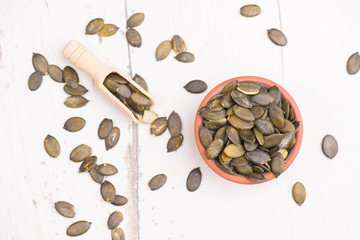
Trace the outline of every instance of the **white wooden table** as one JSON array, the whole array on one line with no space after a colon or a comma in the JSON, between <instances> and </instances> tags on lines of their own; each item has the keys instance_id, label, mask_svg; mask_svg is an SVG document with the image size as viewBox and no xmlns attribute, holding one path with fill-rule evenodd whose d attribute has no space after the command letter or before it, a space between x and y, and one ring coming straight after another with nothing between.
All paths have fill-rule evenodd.
<instances>
[{"instance_id":1,"label":"white wooden table","mask_svg":"<svg viewBox=\"0 0 360 240\"><path fill-rule=\"evenodd\" d=\"M117 209L124 213L124 221L121 225L128 239L160 240L177 239L359 239L358 231L360 224L360 193L358 173L360 168L358 149L359 141L358 117L359 74L351 76L346 73L345 65L349 56L360 49L360 32L358 28L360 2L355 0L341 1L287 1L283 0L225 1L109 0L105 1L3 0L0 5L0 129L2 170L0 176L0 240L45 239L71 239L65 235L67 226L81 218L92 222L91 230L76 239L111 239L106 223L109 214ZM304 122L304 139L299 155L293 164L279 179L256 185L240 185L222 179L205 164L197 150L193 133L193 127L196 110L205 93L197 95L186 92L182 87L190 80L201 79L207 82L209 90L224 80L241 75L256 75L271 79L286 88L298 103ZM87 46L104 65L118 67L133 76L136 72L147 80L150 93L158 100L153 109L161 116L168 116L173 109L180 114L183 122L184 144L177 152L166 153L166 143L170 135L167 131L160 137L150 136L149 125L135 125L121 112L96 91L89 76L78 70L80 82L90 90L85 96L91 101L83 108L71 109L64 106L63 101L67 96L62 89L63 85L45 77L41 87L33 93L27 88L27 80L33 69L31 62L32 52L38 52L62 68L70 64L61 54L62 47L71 39L75 39ZM78 165L67 158L71 150L81 142L90 145L99 162L110 162L119 168L119 174L108 178L115 185L117 192L128 197L129 203L121 208L103 202L99 192L99 185L92 181L87 173L78 174ZM171 39L174 33L184 38L190 51L196 55L195 62L188 64L177 62L173 53L164 61L156 62L154 54L157 46L162 40ZM97 127L104 117L113 119L115 125L121 129L120 141L115 148L105 152L104 142L97 138ZM98 36L84 36L85 26L92 18L103 17L105 22L117 24L121 28L117 34L100 42ZM126 18L135 12L145 12L145 21L136 29L142 34L143 44L139 49L128 46L125 36ZM341 149L334 160L327 159L321 152L321 138L328 133L335 135ZM185 184L188 173L199 165L203 175L202 184L196 192L191 193L186 190ZM44 150L43 141L47 134L55 136L61 144L61 155L55 159L49 157ZM61 199L75 204L77 214L74 219L64 218L55 211L53 204ZM72 134L62 129L64 122L71 116L81 116L87 120L85 129ZM282 29L288 39L288 45L282 48L271 43L265 31L271 27ZM302 207L297 206L292 199L291 190L295 181L301 181L307 189L307 198ZM262 7L262 14L254 18L244 18L239 13L240 6L255 2ZM157 173L165 173L168 177L166 184L157 191L151 192L146 184Z\"/></svg>"}]
</instances>

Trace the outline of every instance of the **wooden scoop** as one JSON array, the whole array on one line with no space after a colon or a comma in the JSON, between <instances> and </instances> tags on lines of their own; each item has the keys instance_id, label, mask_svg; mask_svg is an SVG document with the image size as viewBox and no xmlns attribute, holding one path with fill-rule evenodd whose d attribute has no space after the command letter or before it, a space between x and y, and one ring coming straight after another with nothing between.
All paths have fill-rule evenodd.
<instances>
[{"instance_id":1,"label":"wooden scoop","mask_svg":"<svg viewBox=\"0 0 360 240\"><path fill-rule=\"evenodd\" d=\"M131 111L128 107L117 98L105 87L103 83L105 79L109 74L113 73L117 73L125 79L143 94L151 100L151 106L153 106L155 102L153 97L150 96L146 90L145 90L128 76L118 68L108 67L103 66L93 55L87 48L77 41L72 40L63 48L63 55L75 66L81 70L89 74L92 78L96 86L97 90L105 96L114 104L118 107L124 112L136 123L140 122L141 118L141 115Z\"/></svg>"}]
</instances>

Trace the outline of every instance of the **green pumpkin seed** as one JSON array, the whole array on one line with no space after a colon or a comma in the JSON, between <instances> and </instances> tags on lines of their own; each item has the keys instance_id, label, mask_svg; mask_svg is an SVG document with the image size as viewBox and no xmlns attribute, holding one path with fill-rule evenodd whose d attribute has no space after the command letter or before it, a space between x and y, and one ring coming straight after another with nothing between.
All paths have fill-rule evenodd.
<instances>
[{"instance_id":1,"label":"green pumpkin seed","mask_svg":"<svg viewBox=\"0 0 360 240\"><path fill-rule=\"evenodd\" d=\"M201 183L202 178L202 174L199 167L198 167L194 169L189 173L186 184L188 191L192 192L196 191L199 187Z\"/></svg>"},{"instance_id":2,"label":"green pumpkin seed","mask_svg":"<svg viewBox=\"0 0 360 240\"><path fill-rule=\"evenodd\" d=\"M284 116L287 120L289 118L290 110L290 106L288 100L284 99L283 98L282 105L282 109L284 112Z\"/></svg>"},{"instance_id":3,"label":"green pumpkin seed","mask_svg":"<svg viewBox=\"0 0 360 240\"><path fill-rule=\"evenodd\" d=\"M70 96L64 100L64 104L68 107L73 108L79 108L84 106L90 101L85 98L81 96Z\"/></svg>"},{"instance_id":4,"label":"green pumpkin seed","mask_svg":"<svg viewBox=\"0 0 360 240\"><path fill-rule=\"evenodd\" d=\"M116 82L116 81L111 78L106 78L103 83L104 85L109 91L113 93L117 93L119 88L120 84Z\"/></svg>"},{"instance_id":5,"label":"green pumpkin seed","mask_svg":"<svg viewBox=\"0 0 360 240\"><path fill-rule=\"evenodd\" d=\"M140 33L136 30L132 28L129 28L126 33L126 37L129 44L134 47L140 47L142 43L142 39Z\"/></svg>"},{"instance_id":6,"label":"green pumpkin seed","mask_svg":"<svg viewBox=\"0 0 360 240\"><path fill-rule=\"evenodd\" d=\"M116 72L114 72L110 73L109 75L107 75L106 79L113 81L114 81L119 84L127 84L128 82L125 78Z\"/></svg>"},{"instance_id":7,"label":"green pumpkin seed","mask_svg":"<svg viewBox=\"0 0 360 240\"><path fill-rule=\"evenodd\" d=\"M264 169L257 165L254 165L252 168L254 172L260 173L264 173L265 172Z\"/></svg>"},{"instance_id":8,"label":"green pumpkin seed","mask_svg":"<svg viewBox=\"0 0 360 240\"><path fill-rule=\"evenodd\" d=\"M117 227L123 220L123 214L119 211L114 211L109 217L107 222L108 228L112 230L113 229Z\"/></svg>"},{"instance_id":9,"label":"green pumpkin seed","mask_svg":"<svg viewBox=\"0 0 360 240\"><path fill-rule=\"evenodd\" d=\"M259 144L262 145L264 144L264 138L262 134L255 128L253 128L253 131L256 138Z\"/></svg>"},{"instance_id":10,"label":"green pumpkin seed","mask_svg":"<svg viewBox=\"0 0 360 240\"><path fill-rule=\"evenodd\" d=\"M252 101L257 104L262 106L266 106L270 104L271 103L273 103L275 99L274 98L271 94L267 93L260 93L256 95L255 94L252 98Z\"/></svg>"},{"instance_id":11,"label":"green pumpkin seed","mask_svg":"<svg viewBox=\"0 0 360 240\"><path fill-rule=\"evenodd\" d=\"M281 155L282 153L283 158L286 159L289 153L288 152L286 149L279 149L278 151Z\"/></svg>"},{"instance_id":12,"label":"green pumpkin seed","mask_svg":"<svg viewBox=\"0 0 360 240\"><path fill-rule=\"evenodd\" d=\"M239 157L241 158L236 158L232 159L230 165L232 165L235 169L238 172L243 175L246 175L252 173L253 171L252 167L249 165L248 160L244 157Z\"/></svg>"},{"instance_id":13,"label":"green pumpkin seed","mask_svg":"<svg viewBox=\"0 0 360 240\"><path fill-rule=\"evenodd\" d=\"M149 181L148 185L149 187L152 191L157 190L160 188L166 183L167 177L165 174L159 174L155 176Z\"/></svg>"},{"instance_id":14,"label":"green pumpkin seed","mask_svg":"<svg viewBox=\"0 0 360 240\"><path fill-rule=\"evenodd\" d=\"M254 126L253 122L250 122L242 120L236 116L235 115L231 115L228 119L228 122L233 126L238 129L250 129Z\"/></svg>"},{"instance_id":15,"label":"green pumpkin seed","mask_svg":"<svg viewBox=\"0 0 360 240\"><path fill-rule=\"evenodd\" d=\"M266 136L262 139L264 139L264 143L262 145L266 148L271 148L276 146L280 144L280 143L284 137L284 135L283 134L279 134L275 133L276 134L272 134L268 136Z\"/></svg>"},{"instance_id":16,"label":"green pumpkin seed","mask_svg":"<svg viewBox=\"0 0 360 240\"><path fill-rule=\"evenodd\" d=\"M267 152L263 151L258 148L259 149L255 149L257 150L247 152L246 156L252 163L260 165L261 164L268 162L270 160L270 156Z\"/></svg>"},{"instance_id":17,"label":"green pumpkin seed","mask_svg":"<svg viewBox=\"0 0 360 240\"><path fill-rule=\"evenodd\" d=\"M116 196L115 200L110 204L112 204L116 206L121 206L125 205L128 201L129 200L125 197L120 195L116 195Z\"/></svg>"},{"instance_id":18,"label":"green pumpkin seed","mask_svg":"<svg viewBox=\"0 0 360 240\"><path fill-rule=\"evenodd\" d=\"M269 89L269 94L271 94L274 98L274 103L278 105L280 102L281 104L281 93L278 87L274 85L274 86Z\"/></svg>"},{"instance_id":19,"label":"green pumpkin seed","mask_svg":"<svg viewBox=\"0 0 360 240\"><path fill-rule=\"evenodd\" d=\"M332 159L337 155L338 149L338 145L337 141L334 136L330 135L326 135L323 139L322 144L322 150L326 157L330 158L328 159Z\"/></svg>"},{"instance_id":20,"label":"green pumpkin seed","mask_svg":"<svg viewBox=\"0 0 360 240\"><path fill-rule=\"evenodd\" d=\"M70 160L76 162L80 162L84 160L86 158L90 157L90 156L92 153L92 148L89 146L85 144L81 144L74 148L70 154Z\"/></svg>"},{"instance_id":21,"label":"green pumpkin seed","mask_svg":"<svg viewBox=\"0 0 360 240\"><path fill-rule=\"evenodd\" d=\"M235 105L235 103L230 94L231 93L229 93L225 94L221 99L220 102L223 107L228 108L229 108Z\"/></svg>"},{"instance_id":22,"label":"green pumpkin seed","mask_svg":"<svg viewBox=\"0 0 360 240\"><path fill-rule=\"evenodd\" d=\"M148 91L148 86L146 82L140 75L136 74L135 75L133 78L134 81L141 86L144 90Z\"/></svg>"},{"instance_id":23,"label":"green pumpkin seed","mask_svg":"<svg viewBox=\"0 0 360 240\"><path fill-rule=\"evenodd\" d=\"M109 136L111 131L113 127L113 121L111 119L105 118L104 118L100 124L98 130L98 135L100 139L105 139Z\"/></svg>"},{"instance_id":24,"label":"green pumpkin seed","mask_svg":"<svg viewBox=\"0 0 360 240\"><path fill-rule=\"evenodd\" d=\"M48 72L50 76L53 80L57 82L62 83L64 82L63 76L63 72L58 66L54 65L49 65L48 68Z\"/></svg>"},{"instance_id":25,"label":"green pumpkin seed","mask_svg":"<svg viewBox=\"0 0 360 240\"><path fill-rule=\"evenodd\" d=\"M31 91L35 91L36 90L40 87L42 83L43 77L41 72L35 72L31 74L28 80L28 86Z\"/></svg>"},{"instance_id":26,"label":"green pumpkin seed","mask_svg":"<svg viewBox=\"0 0 360 240\"><path fill-rule=\"evenodd\" d=\"M226 115L227 116L229 116L234 115L234 111L233 110L234 106L232 107L231 107L227 110Z\"/></svg>"},{"instance_id":27,"label":"green pumpkin seed","mask_svg":"<svg viewBox=\"0 0 360 240\"><path fill-rule=\"evenodd\" d=\"M139 92L133 92L131 95L131 100L136 104L143 106L150 106L151 104L151 100L143 94Z\"/></svg>"},{"instance_id":28,"label":"green pumpkin seed","mask_svg":"<svg viewBox=\"0 0 360 240\"><path fill-rule=\"evenodd\" d=\"M101 189L100 189L103 200L110 203L114 202L116 197L116 191L114 186L108 181L104 181L101 185Z\"/></svg>"},{"instance_id":29,"label":"green pumpkin seed","mask_svg":"<svg viewBox=\"0 0 360 240\"><path fill-rule=\"evenodd\" d=\"M240 13L241 15L247 17L253 17L259 15L261 13L261 9L258 5L252 4L248 4L250 5L246 5L242 7L241 6Z\"/></svg>"},{"instance_id":30,"label":"green pumpkin seed","mask_svg":"<svg viewBox=\"0 0 360 240\"><path fill-rule=\"evenodd\" d=\"M123 229L119 228L115 228L111 230L111 234L112 240L125 240L125 237Z\"/></svg>"},{"instance_id":31,"label":"green pumpkin seed","mask_svg":"<svg viewBox=\"0 0 360 240\"><path fill-rule=\"evenodd\" d=\"M214 136L214 140L215 139L219 138L222 139L225 143L227 139L226 138L227 134L226 133L226 128L228 127L224 126L217 130Z\"/></svg>"},{"instance_id":32,"label":"green pumpkin seed","mask_svg":"<svg viewBox=\"0 0 360 240\"><path fill-rule=\"evenodd\" d=\"M289 149L295 144L296 138L295 140L295 135L293 133L289 132L288 132L286 133L285 133L283 138L279 144L279 148L288 149Z\"/></svg>"},{"instance_id":33,"label":"green pumpkin seed","mask_svg":"<svg viewBox=\"0 0 360 240\"><path fill-rule=\"evenodd\" d=\"M234 81L229 83L223 88L222 92L223 94L230 93L233 89L234 91L237 87L237 81Z\"/></svg>"},{"instance_id":34,"label":"green pumpkin seed","mask_svg":"<svg viewBox=\"0 0 360 240\"><path fill-rule=\"evenodd\" d=\"M96 163L95 166L89 170L89 173L92 179L97 183L101 184L103 182L104 178L104 176L98 172L98 167L99 167Z\"/></svg>"},{"instance_id":35,"label":"green pumpkin seed","mask_svg":"<svg viewBox=\"0 0 360 240\"><path fill-rule=\"evenodd\" d=\"M227 121L226 118L222 118L224 119L214 120L213 120L206 122L205 123L205 127L209 129L210 130L216 131L217 130L222 127L226 125Z\"/></svg>"},{"instance_id":36,"label":"green pumpkin seed","mask_svg":"<svg viewBox=\"0 0 360 240\"><path fill-rule=\"evenodd\" d=\"M189 82L183 87L188 91L188 92L198 94L196 93L201 93L207 90L207 85L204 81L200 80L193 80Z\"/></svg>"},{"instance_id":37,"label":"green pumpkin seed","mask_svg":"<svg viewBox=\"0 0 360 240\"><path fill-rule=\"evenodd\" d=\"M208 159L213 159L217 157L221 152L224 146L224 141L222 139L218 138L216 139L215 139L210 143L206 149L205 154Z\"/></svg>"},{"instance_id":38,"label":"green pumpkin seed","mask_svg":"<svg viewBox=\"0 0 360 240\"><path fill-rule=\"evenodd\" d=\"M347 62L346 68L348 73L348 74L352 75L357 73L359 71L360 67L360 57L358 53L359 52L356 52L350 56Z\"/></svg>"},{"instance_id":39,"label":"green pumpkin seed","mask_svg":"<svg viewBox=\"0 0 360 240\"><path fill-rule=\"evenodd\" d=\"M50 135L47 135L44 141L44 146L46 151L51 157L55 158L59 156L60 152L60 145L56 138Z\"/></svg>"},{"instance_id":40,"label":"green pumpkin seed","mask_svg":"<svg viewBox=\"0 0 360 240\"><path fill-rule=\"evenodd\" d=\"M108 163L104 163L100 165L99 165L97 170L101 175L106 176L110 176L115 175L118 171L116 167Z\"/></svg>"},{"instance_id":41,"label":"green pumpkin seed","mask_svg":"<svg viewBox=\"0 0 360 240\"><path fill-rule=\"evenodd\" d=\"M220 156L219 155L219 159L215 159L214 161L217 166L225 172L232 175L237 175L237 172L234 171L234 167L233 167L229 164L228 164L225 162L220 160Z\"/></svg>"},{"instance_id":42,"label":"green pumpkin seed","mask_svg":"<svg viewBox=\"0 0 360 240\"><path fill-rule=\"evenodd\" d=\"M70 225L67 229L66 234L69 236L78 236L83 234L87 232L89 229L92 223L91 222L83 221L79 221Z\"/></svg>"},{"instance_id":43,"label":"green pumpkin seed","mask_svg":"<svg viewBox=\"0 0 360 240\"><path fill-rule=\"evenodd\" d=\"M172 38L171 44L172 42L172 48L175 52L177 54L181 53L187 50L187 47L183 39L178 35L174 35Z\"/></svg>"},{"instance_id":44,"label":"green pumpkin seed","mask_svg":"<svg viewBox=\"0 0 360 240\"><path fill-rule=\"evenodd\" d=\"M104 37L112 36L113 35L118 31L119 27L115 26L117 25L111 24L104 24L102 28L97 32L98 35Z\"/></svg>"},{"instance_id":45,"label":"green pumpkin seed","mask_svg":"<svg viewBox=\"0 0 360 240\"><path fill-rule=\"evenodd\" d=\"M228 156L227 156L223 151L221 155L219 155L219 159L221 163L222 161L226 163L231 161L232 159L232 158Z\"/></svg>"},{"instance_id":46,"label":"green pumpkin seed","mask_svg":"<svg viewBox=\"0 0 360 240\"><path fill-rule=\"evenodd\" d=\"M91 156L89 157L88 157L83 160L81 166L80 164L79 172L84 172L88 171L94 167L96 163L97 159L97 157L95 156Z\"/></svg>"},{"instance_id":47,"label":"green pumpkin seed","mask_svg":"<svg viewBox=\"0 0 360 240\"><path fill-rule=\"evenodd\" d=\"M252 181L261 183L262 182L266 181L266 180L262 173L257 172L254 172L250 173L246 175L243 176L245 177Z\"/></svg>"},{"instance_id":48,"label":"green pumpkin seed","mask_svg":"<svg viewBox=\"0 0 360 240\"><path fill-rule=\"evenodd\" d=\"M121 97L127 98L131 98L130 97L132 93L131 89L126 85L119 85L117 90L117 94Z\"/></svg>"},{"instance_id":49,"label":"green pumpkin seed","mask_svg":"<svg viewBox=\"0 0 360 240\"><path fill-rule=\"evenodd\" d=\"M204 118L205 118L209 120L218 120L226 117L226 110L220 110L222 111L213 112L208 110L204 110L200 112L200 115Z\"/></svg>"},{"instance_id":50,"label":"green pumpkin seed","mask_svg":"<svg viewBox=\"0 0 360 240\"><path fill-rule=\"evenodd\" d=\"M295 202L300 206L303 204L306 198L306 191L304 185L300 182L296 182L293 187L292 191L292 195Z\"/></svg>"},{"instance_id":51,"label":"green pumpkin seed","mask_svg":"<svg viewBox=\"0 0 360 240\"><path fill-rule=\"evenodd\" d=\"M292 122L287 119L284 120L284 125L282 127L278 127L278 130L283 133L290 132L294 134L295 134L295 127Z\"/></svg>"},{"instance_id":52,"label":"green pumpkin seed","mask_svg":"<svg viewBox=\"0 0 360 240\"><path fill-rule=\"evenodd\" d=\"M257 130L264 135L269 135L274 133L275 131L273 124L268 120L258 120L254 122Z\"/></svg>"},{"instance_id":53,"label":"green pumpkin seed","mask_svg":"<svg viewBox=\"0 0 360 240\"><path fill-rule=\"evenodd\" d=\"M174 137L180 135L182 126L180 117L174 110L170 115L168 119L168 129L171 135L172 136Z\"/></svg>"},{"instance_id":54,"label":"green pumpkin seed","mask_svg":"<svg viewBox=\"0 0 360 240\"><path fill-rule=\"evenodd\" d=\"M61 215L68 218L73 218L75 215L76 214L75 209L73 205L67 202L63 201L59 201L54 204L54 205L57 212Z\"/></svg>"},{"instance_id":55,"label":"green pumpkin seed","mask_svg":"<svg viewBox=\"0 0 360 240\"><path fill-rule=\"evenodd\" d=\"M252 103L249 97L241 92L237 90L233 90L232 92L231 90L231 96L236 103L241 106L247 108L252 108Z\"/></svg>"},{"instance_id":56,"label":"green pumpkin seed","mask_svg":"<svg viewBox=\"0 0 360 240\"><path fill-rule=\"evenodd\" d=\"M260 84L257 83L252 81L239 81L237 85L237 90L238 90L243 93L247 95L254 95L258 94L261 87Z\"/></svg>"},{"instance_id":57,"label":"green pumpkin seed","mask_svg":"<svg viewBox=\"0 0 360 240\"><path fill-rule=\"evenodd\" d=\"M145 13L136 13L134 14L128 18L127 23L127 27L136 27L140 25L144 20L145 15L143 14Z\"/></svg>"},{"instance_id":58,"label":"green pumpkin seed","mask_svg":"<svg viewBox=\"0 0 360 240\"><path fill-rule=\"evenodd\" d=\"M200 141L203 147L206 148L210 144L213 139L213 138L210 132L206 127L200 126L199 135Z\"/></svg>"},{"instance_id":59,"label":"green pumpkin seed","mask_svg":"<svg viewBox=\"0 0 360 240\"><path fill-rule=\"evenodd\" d=\"M167 147L167 152L171 152L175 151L182 145L183 139L183 135L180 133L179 135L173 136L168 140Z\"/></svg>"},{"instance_id":60,"label":"green pumpkin seed","mask_svg":"<svg viewBox=\"0 0 360 240\"><path fill-rule=\"evenodd\" d=\"M68 66L66 66L63 71L63 78L66 84L73 88L77 88L78 84L79 84L79 78L77 73L72 67Z\"/></svg>"},{"instance_id":61,"label":"green pumpkin seed","mask_svg":"<svg viewBox=\"0 0 360 240\"><path fill-rule=\"evenodd\" d=\"M265 109L261 106L254 106L250 109L254 116L256 120L260 119L264 114L265 113Z\"/></svg>"},{"instance_id":62,"label":"green pumpkin seed","mask_svg":"<svg viewBox=\"0 0 360 240\"><path fill-rule=\"evenodd\" d=\"M73 117L69 119L65 122L65 123L63 127L66 130L70 132L75 132L80 130L84 127L86 122L85 119L84 119L80 117Z\"/></svg>"},{"instance_id":63,"label":"green pumpkin seed","mask_svg":"<svg viewBox=\"0 0 360 240\"><path fill-rule=\"evenodd\" d=\"M157 48L155 54L157 62L158 61L160 61L166 58L170 53L172 48L172 44L170 40L166 40L162 42L161 42Z\"/></svg>"},{"instance_id":64,"label":"green pumpkin seed","mask_svg":"<svg viewBox=\"0 0 360 240\"><path fill-rule=\"evenodd\" d=\"M194 61L195 59L195 58L194 54L193 54L189 52L184 52L177 54L174 58L179 61L185 63L189 63Z\"/></svg>"},{"instance_id":65,"label":"green pumpkin seed","mask_svg":"<svg viewBox=\"0 0 360 240\"><path fill-rule=\"evenodd\" d=\"M105 144L106 150L109 150L114 147L117 143L120 137L120 129L117 127L113 127L109 135L105 140Z\"/></svg>"},{"instance_id":66,"label":"green pumpkin seed","mask_svg":"<svg viewBox=\"0 0 360 240\"><path fill-rule=\"evenodd\" d=\"M82 85L80 84L75 88L73 88L68 85L65 85L64 88L63 88L66 93L70 95L76 96L80 96L84 94L89 91Z\"/></svg>"},{"instance_id":67,"label":"green pumpkin seed","mask_svg":"<svg viewBox=\"0 0 360 240\"><path fill-rule=\"evenodd\" d=\"M230 144L224 148L224 153L228 156L232 158L237 158L243 156L245 154L245 150L243 146L241 144L237 145L233 144Z\"/></svg>"},{"instance_id":68,"label":"green pumpkin seed","mask_svg":"<svg viewBox=\"0 0 360 240\"><path fill-rule=\"evenodd\" d=\"M219 111L224 109L223 105L221 103L221 99L216 99L209 101L207 105L206 104L206 109L207 109L214 112Z\"/></svg>"},{"instance_id":69,"label":"green pumpkin seed","mask_svg":"<svg viewBox=\"0 0 360 240\"><path fill-rule=\"evenodd\" d=\"M103 28L104 24L104 20L101 18L96 18L92 20L87 24L85 34L90 35L96 34L97 33Z\"/></svg>"},{"instance_id":70,"label":"green pumpkin seed","mask_svg":"<svg viewBox=\"0 0 360 240\"><path fill-rule=\"evenodd\" d=\"M236 116L241 119L245 121L255 121L255 117L253 113L250 109L242 107L238 105L236 105L233 107L233 111Z\"/></svg>"},{"instance_id":71,"label":"green pumpkin seed","mask_svg":"<svg viewBox=\"0 0 360 240\"><path fill-rule=\"evenodd\" d=\"M284 166L284 159L283 155L279 152L277 152L271 159L270 166L271 164L271 170L273 174L274 174L276 178L283 172Z\"/></svg>"},{"instance_id":72,"label":"green pumpkin seed","mask_svg":"<svg viewBox=\"0 0 360 240\"><path fill-rule=\"evenodd\" d=\"M230 126L226 127L226 133L231 142L237 145L241 144L241 142L238 131L234 128Z\"/></svg>"},{"instance_id":73,"label":"green pumpkin seed","mask_svg":"<svg viewBox=\"0 0 360 240\"><path fill-rule=\"evenodd\" d=\"M272 29L267 30L268 36L271 41L275 44L279 46L285 46L287 43L287 39L285 35L279 30L274 28L270 28Z\"/></svg>"},{"instance_id":74,"label":"green pumpkin seed","mask_svg":"<svg viewBox=\"0 0 360 240\"><path fill-rule=\"evenodd\" d=\"M150 130L151 135L155 136L159 136L164 133L168 125L168 121L167 121L166 117L159 117L161 118L157 118L151 125Z\"/></svg>"},{"instance_id":75,"label":"green pumpkin seed","mask_svg":"<svg viewBox=\"0 0 360 240\"><path fill-rule=\"evenodd\" d=\"M255 135L252 130L248 129L240 129L238 132L242 140L246 141L244 142L255 143L256 139Z\"/></svg>"},{"instance_id":76,"label":"green pumpkin seed","mask_svg":"<svg viewBox=\"0 0 360 240\"><path fill-rule=\"evenodd\" d=\"M269 116L271 121L275 127L283 127L285 123L284 114L281 108L276 105L277 104L271 103L269 109Z\"/></svg>"},{"instance_id":77,"label":"green pumpkin seed","mask_svg":"<svg viewBox=\"0 0 360 240\"><path fill-rule=\"evenodd\" d=\"M38 53L33 53L32 61L33 65L33 66L36 72L41 72L42 75L47 75L48 73L48 63L45 57L42 55Z\"/></svg>"},{"instance_id":78,"label":"green pumpkin seed","mask_svg":"<svg viewBox=\"0 0 360 240\"><path fill-rule=\"evenodd\" d=\"M258 146L259 145L258 142L255 141L254 143L249 142L245 141L244 144L244 148L248 151L254 151Z\"/></svg>"},{"instance_id":79,"label":"green pumpkin seed","mask_svg":"<svg viewBox=\"0 0 360 240\"><path fill-rule=\"evenodd\" d=\"M144 110L141 121L142 123L149 124L153 123L158 117L158 115L154 112L150 110Z\"/></svg>"},{"instance_id":80,"label":"green pumpkin seed","mask_svg":"<svg viewBox=\"0 0 360 240\"><path fill-rule=\"evenodd\" d=\"M125 99L125 101L129 109L138 114L142 114L145 109L145 107L137 104L132 101L131 98L127 98L129 99Z\"/></svg>"}]
</instances>

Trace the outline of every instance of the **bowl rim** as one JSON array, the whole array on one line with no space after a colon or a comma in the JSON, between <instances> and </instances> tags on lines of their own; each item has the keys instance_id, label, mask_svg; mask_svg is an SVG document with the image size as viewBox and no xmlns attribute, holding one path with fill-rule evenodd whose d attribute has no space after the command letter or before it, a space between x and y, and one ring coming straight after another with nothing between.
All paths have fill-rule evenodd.
<instances>
[{"instance_id":1,"label":"bowl rim","mask_svg":"<svg viewBox=\"0 0 360 240\"><path fill-rule=\"evenodd\" d=\"M277 86L279 89L283 98L287 99L290 105L292 106L295 120L300 122L300 127L295 135L296 141L294 145L294 149L291 155L285 164L282 174L287 170L294 161L301 147L302 140L303 136L303 122L299 108L292 96L280 85L277 83L265 78L256 76L241 76L239 77L231 78L219 84L212 89L204 98L200 104L195 118L195 124L194 128L197 147L203 159L208 166L216 173L220 176L228 180L236 183L245 184L259 184L242 176L228 174L217 166L214 161L206 158L205 153L205 149L202 145L200 141L199 134L199 129L202 123L202 117L198 112L200 108L201 108L207 104L211 97L221 92L225 85L229 83L237 80L238 82L243 81L252 81L268 86L268 87ZM274 174L271 172L267 172L269 173L264 174L266 181L260 183L267 182L275 178Z\"/></svg>"}]
</instances>

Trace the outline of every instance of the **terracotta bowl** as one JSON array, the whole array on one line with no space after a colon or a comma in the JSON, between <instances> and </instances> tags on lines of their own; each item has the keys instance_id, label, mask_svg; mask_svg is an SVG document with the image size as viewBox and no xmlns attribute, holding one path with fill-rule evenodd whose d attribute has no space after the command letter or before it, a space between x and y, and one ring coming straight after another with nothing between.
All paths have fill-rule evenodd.
<instances>
[{"instance_id":1,"label":"terracotta bowl","mask_svg":"<svg viewBox=\"0 0 360 240\"><path fill-rule=\"evenodd\" d=\"M300 111L295 101L287 91L282 87L278 84L272 81L265 78L253 76L243 76L230 79L221 83L214 88L208 93L200 104L199 109L207 104L210 98L220 93L225 86L229 83L233 81L252 81L271 87L275 85L279 88L283 98L287 99L290 105L292 106L294 115L296 121L300 121L300 127L296 135L296 141L293 152L285 164L283 172L284 172L288 169L295 159L300 149L302 141L303 135L303 122L301 116ZM242 176L237 176L229 174L224 171L217 166L214 161L206 158L205 153L205 148L201 144L199 137L199 129L202 123L202 118L198 112L195 119L195 137L197 146L200 153L202 157L208 166L216 173L222 177L228 180L236 183L247 184L255 184L258 182L254 182ZM275 178L275 176L270 172L263 175L267 180L263 182L266 182Z\"/></svg>"}]
</instances>

